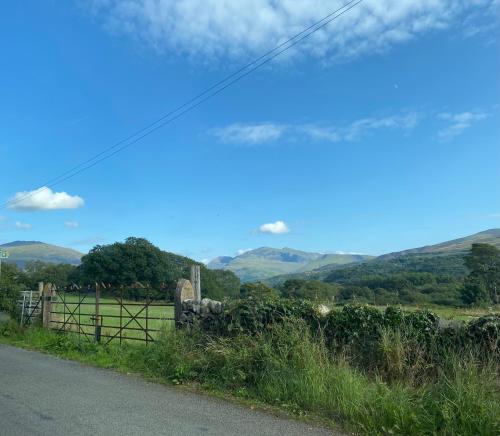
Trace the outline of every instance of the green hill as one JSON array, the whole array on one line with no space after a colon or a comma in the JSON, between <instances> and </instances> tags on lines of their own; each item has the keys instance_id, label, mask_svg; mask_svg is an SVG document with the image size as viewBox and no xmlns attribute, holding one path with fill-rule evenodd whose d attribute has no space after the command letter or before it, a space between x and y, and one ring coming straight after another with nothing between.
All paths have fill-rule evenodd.
<instances>
[{"instance_id":1,"label":"green hill","mask_svg":"<svg viewBox=\"0 0 500 436\"><path fill-rule=\"evenodd\" d=\"M0 244L0 249L7 251L9 254L9 258L5 261L8 263L14 263L21 268L24 267L27 262L34 261L39 261L51 263L65 263L75 265L80 264L80 261L83 254L75 250L63 247L61 247L37 241L16 241L1 245Z\"/></svg>"},{"instance_id":2,"label":"green hill","mask_svg":"<svg viewBox=\"0 0 500 436\"><path fill-rule=\"evenodd\" d=\"M427 246L390 253L358 263L348 265L330 264L312 270L276 276L268 279L267 282L273 285L278 285L288 279L319 280L330 282L340 282L353 281L358 277L372 275L389 275L404 272L427 272L438 275L458 278L467 274L463 261L463 256L473 243L487 243L500 248L500 229L491 229L461 238Z\"/></svg>"},{"instance_id":3,"label":"green hill","mask_svg":"<svg viewBox=\"0 0 500 436\"><path fill-rule=\"evenodd\" d=\"M244 282L262 280L279 275L312 270L327 264L345 265L350 263L363 261L370 258L370 256L345 254L324 254L311 252L307 252L285 247L280 249L267 247L262 247L257 249L248 251L241 255L234 257L225 256L216 258L207 265L209 269L216 269L220 268L232 271Z\"/></svg>"},{"instance_id":4,"label":"green hill","mask_svg":"<svg viewBox=\"0 0 500 436\"><path fill-rule=\"evenodd\" d=\"M472 235L432 245L386 254L378 258L381 259L385 259L415 254L446 254L464 252L468 250L473 243L485 243L493 245L500 248L500 229L490 229Z\"/></svg>"}]
</instances>

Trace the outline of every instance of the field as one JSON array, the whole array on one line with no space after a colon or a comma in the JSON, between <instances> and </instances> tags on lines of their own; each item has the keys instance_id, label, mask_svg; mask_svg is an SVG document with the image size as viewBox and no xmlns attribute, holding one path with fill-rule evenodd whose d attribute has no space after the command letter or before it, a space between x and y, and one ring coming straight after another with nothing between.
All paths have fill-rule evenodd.
<instances>
[{"instance_id":1,"label":"field","mask_svg":"<svg viewBox=\"0 0 500 436\"><path fill-rule=\"evenodd\" d=\"M167 323L173 323L174 309L171 303L154 302L147 307L145 301L137 301L123 300L123 305L120 305L119 300L111 297L100 297L99 313L101 317L101 335L104 341L114 336L119 340L138 340L149 341L155 339L158 335L158 331ZM69 331L78 331L78 324L85 335L89 337L95 333L95 296L87 296L80 305L78 295L68 295L63 297L59 296L57 301L52 306L52 323L51 328L56 329L63 328ZM120 333L120 327L125 328Z\"/></svg>"},{"instance_id":2,"label":"field","mask_svg":"<svg viewBox=\"0 0 500 436\"><path fill-rule=\"evenodd\" d=\"M492 315L500 315L500 306L496 305L489 307L458 307L436 306L428 306L420 305L422 306L410 305L397 305L403 310L412 312L418 310L429 310L444 320L453 321L463 321L465 322L473 320L483 316ZM331 306L332 310L340 311L345 305L336 305ZM387 306L373 306L384 312Z\"/></svg>"}]
</instances>

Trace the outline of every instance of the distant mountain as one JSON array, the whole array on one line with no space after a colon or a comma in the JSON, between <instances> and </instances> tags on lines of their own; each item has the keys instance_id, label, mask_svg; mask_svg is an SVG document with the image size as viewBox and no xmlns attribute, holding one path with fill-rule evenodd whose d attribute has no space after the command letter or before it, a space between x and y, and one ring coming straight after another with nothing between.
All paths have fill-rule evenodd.
<instances>
[{"instance_id":1,"label":"distant mountain","mask_svg":"<svg viewBox=\"0 0 500 436\"><path fill-rule=\"evenodd\" d=\"M463 261L464 254L469 250L473 243L487 243L500 248L500 229L492 229L461 238L432 245L385 254L375 258L349 265L328 264L318 268L302 272L298 271L291 274L278 275L267 280L271 285L277 285L288 279L321 280L329 282L343 281L356 276L365 275L387 275L402 272L429 272L437 275L459 277L465 275L466 271Z\"/></svg>"},{"instance_id":2,"label":"distant mountain","mask_svg":"<svg viewBox=\"0 0 500 436\"><path fill-rule=\"evenodd\" d=\"M210 269L224 269L234 258L230 256L220 256L210 261L207 266Z\"/></svg>"},{"instance_id":3,"label":"distant mountain","mask_svg":"<svg viewBox=\"0 0 500 436\"><path fill-rule=\"evenodd\" d=\"M0 245L0 249L8 251L10 257L5 261L9 263L14 263L20 267L24 267L27 262L32 261L39 261L51 263L66 263L75 265L79 264L83 254L75 250L63 247L61 247L37 241L16 241Z\"/></svg>"},{"instance_id":4,"label":"distant mountain","mask_svg":"<svg viewBox=\"0 0 500 436\"><path fill-rule=\"evenodd\" d=\"M387 254L379 256L379 259L384 259L403 256L410 254L447 254L467 251L473 243L485 243L493 245L500 248L500 229L491 229L468 236L436 244Z\"/></svg>"},{"instance_id":5,"label":"distant mountain","mask_svg":"<svg viewBox=\"0 0 500 436\"><path fill-rule=\"evenodd\" d=\"M244 282L262 280L278 275L297 272L302 272L317 268L326 264L346 264L354 262L359 262L371 258L371 256L344 254L324 254L311 252L307 252L285 247L280 249L267 247L262 247L257 249L248 251L236 257L225 256L216 258L206 266L211 269L224 269L232 271Z\"/></svg>"}]
</instances>

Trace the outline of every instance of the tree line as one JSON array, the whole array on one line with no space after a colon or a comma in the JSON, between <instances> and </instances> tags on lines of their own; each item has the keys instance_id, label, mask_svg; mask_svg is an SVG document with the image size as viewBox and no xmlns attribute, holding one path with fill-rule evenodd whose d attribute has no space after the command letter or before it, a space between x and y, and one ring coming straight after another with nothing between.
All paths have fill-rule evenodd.
<instances>
[{"instance_id":1,"label":"tree line","mask_svg":"<svg viewBox=\"0 0 500 436\"><path fill-rule=\"evenodd\" d=\"M202 278L202 296L215 299L252 297L256 298L281 297L331 303L364 303L380 305L393 304L429 304L459 306L464 305L488 305L500 303L500 249L488 244L473 244L470 250L462 259L467 272L465 278L453 275L414 271L378 272L371 266L333 272L324 281L314 280L289 279L275 288L261 282L240 284L240 280L231 271L211 270L191 259L161 250L145 239L130 237L126 241L107 245L97 245L84 256L80 265L50 264L37 261L29 262L22 270L12 264L3 264L0 282L0 310L14 311L21 291L27 289L36 290L40 281L54 283L60 290L74 283L84 287L98 282L111 286L103 292L118 293L129 299L144 299L147 295L153 299L172 300L177 281L181 278L189 278L191 264L200 265Z\"/></svg>"}]
</instances>

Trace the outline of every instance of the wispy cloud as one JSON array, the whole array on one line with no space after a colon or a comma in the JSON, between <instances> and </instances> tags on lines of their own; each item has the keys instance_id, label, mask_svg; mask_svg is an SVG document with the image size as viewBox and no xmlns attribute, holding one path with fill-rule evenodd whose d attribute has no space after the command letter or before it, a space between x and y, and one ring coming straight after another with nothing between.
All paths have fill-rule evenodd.
<instances>
[{"instance_id":1,"label":"wispy cloud","mask_svg":"<svg viewBox=\"0 0 500 436\"><path fill-rule=\"evenodd\" d=\"M22 230L28 230L32 228L32 224L20 222L21 221L17 221L15 224L16 228Z\"/></svg>"},{"instance_id":2,"label":"wispy cloud","mask_svg":"<svg viewBox=\"0 0 500 436\"><path fill-rule=\"evenodd\" d=\"M236 256L239 256L243 254L252 250L251 248L248 248L244 249L238 249L236 252Z\"/></svg>"},{"instance_id":3,"label":"wispy cloud","mask_svg":"<svg viewBox=\"0 0 500 436\"><path fill-rule=\"evenodd\" d=\"M281 234L288 233L290 230L286 223L284 221L278 220L278 221L270 223L262 224L259 228L259 232L261 233L276 234Z\"/></svg>"},{"instance_id":4,"label":"wispy cloud","mask_svg":"<svg viewBox=\"0 0 500 436\"><path fill-rule=\"evenodd\" d=\"M453 114L451 113L442 113L438 115L439 119L446 122L449 125L439 131L438 134L439 139L445 141L453 138L462 134L465 130L469 128L475 123L489 117L492 114L480 111L472 111L470 112L465 112Z\"/></svg>"},{"instance_id":5,"label":"wispy cloud","mask_svg":"<svg viewBox=\"0 0 500 436\"><path fill-rule=\"evenodd\" d=\"M91 9L103 22L105 27L114 34L128 34L152 47L160 53L173 52L188 56L192 59L237 59L266 51L317 21L345 3L341 1L307 0L149 0L86 0ZM348 59L384 51L433 31L454 27L461 27L465 16L479 6L484 6L486 12L497 0L476 0L472 1L454 0L365 0L331 24L323 28L287 53L298 58L308 56L323 59Z\"/></svg>"},{"instance_id":6,"label":"wispy cloud","mask_svg":"<svg viewBox=\"0 0 500 436\"><path fill-rule=\"evenodd\" d=\"M270 122L245 124L241 123L236 123L223 127L210 130L212 134L216 136L221 142L246 145L268 144L283 138L294 140L300 140L305 139L310 140L332 142L355 141L377 130L393 130L408 131L414 128L422 117L420 113L413 112L403 115L395 115L384 117L370 117L357 120L345 125L338 125L323 123L291 124L283 124Z\"/></svg>"},{"instance_id":7,"label":"wispy cloud","mask_svg":"<svg viewBox=\"0 0 500 436\"><path fill-rule=\"evenodd\" d=\"M79 223L76 221L67 221L64 223L65 227L74 229L79 227Z\"/></svg>"},{"instance_id":8,"label":"wispy cloud","mask_svg":"<svg viewBox=\"0 0 500 436\"><path fill-rule=\"evenodd\" d=\"M24 211L50 210L65 209L75 209L84 206L84 200L80 197L76 195L70 195L65 192L53 192L49 187L43 187L38 190L18 192L8 201L8 208L13 210Z\"/></svg>"},{"instance_id":9,"label":"wispy cloud","mask_svg":"<svg viewBox=\"0 0 500 436\"><path fill-rule=\"evenodd\" d=\"M287 128L285 125L270 123L263 123L249 124L237 123L221 128L212 129L211 133L217 137L221 142L228 143L235 143L251 145L272 142L280 138L284 133Z\"/></svg>"}]
</instances>

